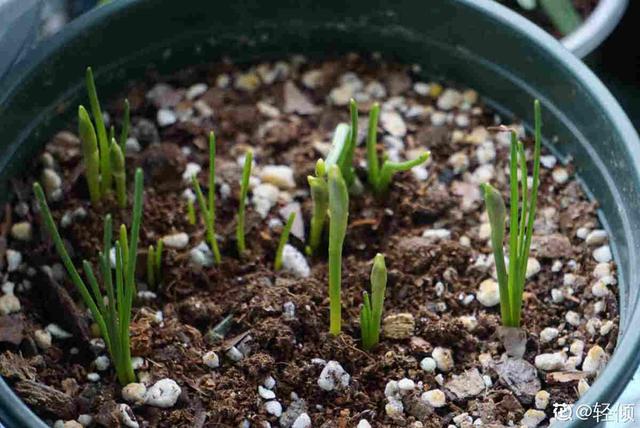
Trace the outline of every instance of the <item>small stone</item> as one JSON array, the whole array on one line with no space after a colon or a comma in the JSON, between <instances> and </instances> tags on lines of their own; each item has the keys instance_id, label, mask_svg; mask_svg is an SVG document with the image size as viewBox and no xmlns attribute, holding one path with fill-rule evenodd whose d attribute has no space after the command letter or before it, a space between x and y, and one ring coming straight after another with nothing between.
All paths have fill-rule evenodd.
<instances>
[{"instance_id":1,"label":"small stone","mask_svg":"<svg viewBox=\"0 0 640 428\"><path fill-rule=\"evenodd\" d=\"M252 92L256 90L260 85L260 80L257 74L251 71L252 72L243 73L237 76L234 85L236 89L241 90L247 92Z\"/></svg>"},{"instance_id":2,"label":"small stone","mask_svg":"<svg viewBox=\"0 0 640 428\"><path fill-rule=\"evenodd\" d=\"M197 177L197 176L203 168L198 164L194 162L190 162L186 164L184 172L182 174L182 179L184 183L190 184L192 180L193 177Z\"/></svg>"},{"instance_id":3,"label":"small stone","mask_svg":"<svg viewBox=\"0 0 640 428\"><path fill-rule=\"evenodd\" d=\"M15 295L11 294L6 294L0 297L0 315L7 315L21 311L21 305L19 299Z\"/></svg>"},{"instance_id":4,"label":"small stone","mask_svg":"<svg viewBox=\"0 0 640 428\"><path fill-rule=\"evenodd\" d=\"M181 393L181 388L174 380L167 378L163 378L155 383L155 384L148 389L147 395L146 404L157 407L164 408L170 408L176 403Z\"/></svg>"},{"instance_id":5,"label":"small stone","mask_svg":"<svg viewBox=\"0 0 640 428\"><path fill-rule=\"evenodd\" d=\"M74 336L70 333L64 330L59 326L57 324L51 323L45 327L45 331L46 331L51 334L54 338L62 340L70 338Z\"/></svg>"},{"instance_id":6,"label":"small stone","mask_svg":"<svg viewBox=\"0 0 640 428\"><path fill-rule=\"evenodd\" d=\"M491 279L487 279L482 281L476 294L477 299L483 306L487 307L491 307L496 305L500 302L499 289L499 284L495 280Z\"/></svg>"},{"instance_id":7,"label":"small stone","mask_svg":"<svg viewBox=\"0 0 640 428\"><path fill-rule=\"evenodd\" d=\"M470 122L469 116L465 114L459 114L455 116L454 122L458 128L465 128L469 126Z\"/></svg>"},{"instance_id":8,"label":"small stone","mask_svg":"<svg viewBox=\"0 0 640 428\"><path fill-rule=\"evenodd\" d=\"M436 111L431 114L431 115L430 119L433 126L441 126L445 125L447 116L446 113L440 111Z\"/></svg>"},{"instance_id":9,"label":"small stone","mask_svg":"<svg viewBox=\"0 0 640 428\"><path fill-rule=\"evenodd\" d=\"M310 268L304 255L290 244L286 244L283 250L282 261L282 266L284 270L290 272L296 276L303 278L310 277Z\"/></svg>"},{"instance_id":10,"label":"small stone","mask_svg":"<svg viewBox=\"0 0 640 428\"><path fill-rule=\"evenodd\" d=\"M372 428L370 424L367 420L363 419L361 419L358 423L357 428Z\"/></svg>"},{"instance_id":11,"label":"small stone","mask_svg":"<svg viewBox=\"0 0 640 428\"><path fill-rule=\"evenodd\" d=\"M406 124L402 118L397 112L390 110L386 111L382 111L380 114L380 122L384 130L394 137L401 138L405 136L407 132Z\"/></svg>"},{"instance_id":12,"label":"small stone","mask_svg":"<svg viewBox=\"0 0 640 428\"><path fill-rule=\"evenodd\" d=\"M575 340L571 343L570 348L570 353L577 356L581 356L584 351L585 345L584 341L580 340Z\"/></svg>"},{"instance_id":13,"label":"small stone","mask_svg":"<svg viewBox=\"0 0 640 428\"><path fill-rule=\"evenodd\" d=\"M479 395L485 390L485 383L477 368L468 370L459 375L453 375L451 380L446 383L445 387L455 395L459 399L465 399Z\"/></svg>"},{"instance_id":14,"label":"small stone","mask_svg":"<svg viewBox=\"0 0 640 428\"><path fill-rule=\"evenodd\" d=\"M53 196L54 192L60 189L62 185L62 180L56 171L50 168L45 168L42 172L42 184L47 195L48 196Z\"/></svg>"},{"instance_id":15,"label":"small stone","mask_svg":"<svg viewBox=\"0 0 640 428\"><path fill-rule=\"evenodd\" d=\"M306 413L302 413L296 419L292 425L291 428L311 428L312 424L312 422L308 414Z\"/></svg>"},{"instance_id":16,"label":"small stone","mask_svg":"<svg viewBox=\"0 0 640 428\"><path fill-rule=\"evenodd\" d=\"M170 248L181 249L185 248L188 244L189 240L189 235L183 232L173 234L169 235L166 235L161 238L165 246Z\"/></svg>"},{"instance_id":17,"label":"small stone","mask_svg":"<svg viewBox=\"0 0 640 428\"><path fill-rule=\"evenodd\" d=\"M270 183L282 189L292 189L296 187L293 170L291 167L284 165L268 165L263 167L260 176L261 180L266 183Z\"/></svg>"},{"instance_id":18,"label":"small stone","mask_svg":"<svg viewBox=\"0 0 640 428\"><path fill-rule=\"evenodd\" d=\"M272 207L277 203L279 195L279 189L271 183L261 183L253 189L253 196L252 201L255 209L263 219L266 218Z\"/></svg>"},{"instance_id":19,"label":"small stone","mask_svg":"<svg viewBox=\"0 0 640 428\"><path fill-rule=\"evenodd\" d=\"M284 111L287 113L296 113L300 115L310 115L315 113L318 111L318 107L314 105L304 93L299 90L293 82L287 81L284 85L283 91L284 105Z\"/></svg>"},{"instance_id":20,"label":"small stone","mask_svg":"<svg viewBox=\"0 0 640 428\"><path fill-rule=\"evenodd\" d=\"M84 427L87 427L91 425L93 421L93 417L91 415L87 414L80 414L77 419L80 424Z\"/></svg>"},{"instance_id":21,"label":"small stone","mask_svg":"<svg viewBox=\"0 0 640 428\"><path fill-rule=\"evenodd\" d=\"M540 272L541 268L539 261L535 258L529 257L531 258L528 258L525 276L528 279Z\"/></svg>"},{"instance_id":22,"label":"small stone","mask_svg":"<svg viewBox=\"0 0 640 428\"><path fill-rule=\"evenodd\" d=\"M327 362L320 375L317 382L320 388L326 391L330 391L345 388L349 386L350 376L337 361L332 360Z\"/></svg>"},{"instance_id":23,"label":"small stone","mask_svg":"<svg viewBox=\"0 0 640 428\"><path fill-rule=\"evenodd\" d=\"M385 397L392 397L398 395L399 391L398 381L394 380L389 380L385 386L385 390L384 391Z\"/></svg>"},{"instance_id":24,"label":"small stone","mask_svg":"<svg viewBox=\"0 0 640 428\"><path fill-rule=\"evenodd\" d=\"M547 391L543 390L540 390L535 396L535 405L537 409L544 410L548 406L549 402L550 395Z\"/></svg>"},{"instance_id":25,"label":"small stone","mask_svg":"<svg viewBox=\"0 0 640 428\"><path fill-rule=\"evenodd\" d=\"M560 260L555 260L552 265L551 270L552 272L557 273L561 271L562 269L563 264L562 263Z\"/></svg>"},{"instance_id":26,"label":"small stone","mask_svg":"<svg viewBox=\"0 0 640 428\"><path fill-rule=\"evenodd\" d=\"M123 425L129 428L139 428L139 424L136 419L134 414L130 407L126 404L117 404L117 413L119 418Z\"/></svg>"},{"instance_id":27,"label":"small stone","mask_svg":"<svg viewBox=\"0 0 640 428\"><path fill-rule=\"evenodd\" d=\"M453 418L453 421L456 425L457 426L461 428L466 428L472 424L473 422L473 418L466 412L465 412L458 415Z\"/></svg>"},{"instance_id":28,"label":"small stone","mask_svg":"<svg viewBox=\"0 0 640 428\"><path fill-rule=\"evenodd\" d=\"M539 369L544 371L548 371L561 370L563 367L566 360L566 356L562 353L550 353L540 354L535 357L535 366Z\"/></svg>"},{"instance_id":29,"label":"small stone","mask_svg":"<svg viewBox=\"0 0 640 428\"><path fill-rule=\"evenodd\" d=\"M564 300L564 294L561 289L556 288L552 288L551 293L552 301L557 304L563 302Z\"/></svg>"},{"instance_id":30,"label":"small stone","mask_svg":"<svg viewBox=\"0 0 640 428\"><path fill-rule=\"evenodd\" d=\"M591 288L592 294L596 297L604 297L608 295L609 291L606 284L603 281L599 280L593 284Z\"/></svg>"},{"instance_id":31,"label":"small stone","mask_svg":"<svg viewBox=\"0 0 640 428\"><path fill-rule=\"evenodd\" d=\"M198 83L193 85L186 91L185 97L189 100L193 100L199 97L204 94L207 90L208 89L208 85L204 83Z\"/></svg>"},{"instance_id":32,"label":"small stone","mask_svg":"<svg viewBox=\"0 0 640 428\"><path fill-rule=\"evenodd\" d=\"M51 347L52 343L52 338L51 334L47 331L40 329L34 331L34 339L36 343L39 348L46 351L47 349Z\"/></svg>"},{"instance_id":33,"label":"small stone","mask_svg":"<svg viewBox=\"0 0 640 428\"><path fill-rule=\"evenodd\" d=\"M460 151L455 153L450 156L448 160L448 164L453 168L453 173L459 174L467 170L469 166L469 159L467 155L464 151Z\"/></svg>"},{"instance_id":34,"label":"small stone","mask_svg":"<svg viewBox=\"0 0 640 428\"><path fill-rule=\"evenodd\" d=\"M383 321L383 326L382 328L384 336L393 339L407 339L413 335L415 328L415 319L411 313L400 313L386 316Z\"/></svg>"},{"instance_id":35,"label":"small stone","mask_svg":"<svg viewBox=\"0 0 640 428\"><path fill-rule=\"evenodd\" d=\"M421 394L421 399L432 407L437 408L443 407L446 403L446 397L444 393L439 389L432 389Z\"/></svg>"},{"instance_id":36,"label":"small stone","mask_svg":"<svg viewBox=\"0 0 640 428\"><path fill-rule=\"evenodd\" d=\"M532 364L521 358L508 358L494 365L495 370L499 377L501 382L507 385L510 390L514 393L519 400L526 404L531 403L534 399L535 394L541 389L540 381L537 370Z\"/></svg>"},{"instance_id":37,"label":"small stone","mask_svg":"<svg viewBox=\"0 0 640 428\"><path fill-rule=\"evenodd\" d=\"M601 336L605 336L609 334L613 329L615 325L613 321L609 320L608 320L604 322L603 322L600 328L599 332Z\"/></svg>"},{"instance_id":38,"label":"small stone","mask_svg":"<svg viewBox=\"0 0 640 428\"><path fill-rule=\"evenodd\" d=\"M495 145L492 141L488 140L481 144L476 150L476 158L480 164L486 164L491 162L495 159L496 155Z\"/></svg>"},{"instance_id":39,"label":"small stone","mask_svg":"<svg viewBox=\"0 0 640 428\"><path fill-rule=\"evenodd\" d=\"M535 409L530 409L525 412L523 417L520 423L527 428L536 428L546 417L545 412Z\"/></svg>"},{"instance_id":40,"label":"small stone","mask_svg":"<svg viewBox=\"0 0 640 428\"><path fill-rule=\"evenodd\" d=\"M556 167L552 172L552 176L554 181L559 184L563 184L567 182L569 178L569 176L568 172L565 168L561 167Z\"/></svg>"},{"instance_id":41,"label":"small stone","mask_svg":"<svg viewBox=\"0 0 640 428\"><path fill-rule=\"evenodd\" d=\"M540 156L540 162L543 166L544 168L549 169L550 169L554 168L557 162L557 158L555 156L551 155Z\"/></svg>"},{"instance_id":42,"label":"small stone","mask_svg":"<svg viewBox=\"0 0 640 428\"><path fill-rule=\"evenodd\" d=\"M430 357L426 357L421 360L420 365L421 369L426 372L430 373L434 372L437 366L437 365L434 359Z\"/></svg>"},{"instance_id":43,"label":"small stone","mask_svg":"<svg viewBox=\"0 0 640 428\"><path fill-rule=\"evenodd\" d=\"M558 329L551 327L547 327L540 332L540 342L542 343L546 343L550 342L554 340L558 337L559 333Z\"/></svg>"},{"instance_id":44,"label":"small stone","mask_svg":"<svg viewBox=\"0 0 640 428\"><path fill-rule=\"evenodd\" d=\"M157 111L157 115L156 119L159 126L164 127L171 125L177 122L177 118L176 114L173 110L167 109L160 109Z\"/></svg>"},{"instance_id":45,"label":"small stone","mask_svg":"<svg viewBox=\"0 0 640 428\"><path fill-rule=\"evenodd\" d=\"M354 95L354 91L352 87L345 85L341 85L332 89L329 94L329 99L332 104L338 106L346 106L350 101L350 100Z\"/></svg>"},{"instance_id":46,"label":"small stone","mask_svg":"<svg viewBox=\"0 0 640 428\"><path fill-rule=\"evenodd\" d=\"M272 390L266 388L259 384L258 389L258 393L260 397L266 400L268 400L275 399L276 395Z\"/></svg>"},{"instance_id":47,"label":"small stone","mask_svg":"<svg viewBox=\"0 0 640 428\"><path fill-rule=\"evenodd\" d=\"M393 419L402 417L404 410L403 402L393 397L387 397L388 402L385 406L385 411L388 416Z\"/></svg>"},{"instance_id":48,"label":"small stone","mask_svg":"<svg viewBox=\"0 0 640 428\"><path fill-rule=\"evenodd\" d=\"M233 346L232 347L228 349L225 355L232 361L235 362L241 361L244 357L243 353L237 348L237 347Z\"/></svg>"},{"instance_id":49,"label":"small stone","mask_svg":"<svg viewBox=\"0 0 640 428\"><path fill-rule=\"evenodd\" d=\"M11 230L11 236L15 239L23 241L27 241L31 240L32 236L32 228L31 223L27 222L20 222L12 225Z\"/></svg>"},{"instance_id":50,"label":"small stone","mask_svg":"<svg viewBox=\"0 0 640 428\"><path fill-rule=\"evenodd\" d=\"M593 256L595 260L599 263L607 263L611 261L612 259L612 254L609 245L604 245L597 248L593 251Z\"/></svg>"},{"instance_id":51,"label":"small stone","mask_svg":"<svg viewBox=\"0 0 640 428\"><path fill-rule=\"evenodd\" d=\"M100 371L104 371L108 369L110 365L110 360L108 356L102 355L104 356L98 356L94 361L94 363L96 370Z\"/></svg>"},{"instance_id":52,"label":"small stone","mask_svg":"<svg viewBox=\"0 0 640 428\"><path fill-rule=\"evenodd\" d=\"M451 238L451 234L450 230L446 229L428 229L422 232L422 236L427 239L431 242L436 242L442 240L448 240Z\"/></svg>"},{"instance_id":53,"label":"small stone","mask_svg":"<svg viewBox=\"0 0 640 428\"><path fill-rule=\"evenodd\" d=\"M319 87L323 84L324 78L324 73L319 68L314 70L310 70L304 73L301 78L303 85L309 89L315 89Z\"/></svg>"},{"instance_id":54,"label":"small stone","mask_svg":"<svg viewBox=\"0 0 640 428\"><path fill-rule=\"evenodd\" d=\"M606 354L602 347L595 345L588 352L586 356L582 365L582 371L591 374L596 374L601 368L604 364L606 359Z\"/></svg>"},{"instance_id":55,"label":"small stone","mask_svg":"<svg viewBox=\"0 0 640 428\"><path fill-rule=\"evenodd\" d=\"M601 245L607 242L608 238L607 232L601 229L597 229L592 231L586 236L585 241L587 245L592 246L596 246Z\"/></svg>"},{"instance_id":56,"label":"small stone","mask_svg":"<svg viewBox=\"0 0 640 428\"><path fill-rule=\"evenodd\" d=\"M565 315L565 320L571 325L575 327L579 326L581 322L580 315L577 313L573 311L568 311Z\"/></svg>"},{"instance_id":57,"label":"small stone","mask_svg":"<svg viewBox=\"0 0 640 428\"><path fill-rule=\"evenodd\" d=\"M122 388L121 393L123 399L128 402L136 405L140 405L144 403L146 399L147 388L144 384L135 382L128 384Z\"/></svg>"},{"instance_id":58,"label":"small stone","mask_svg":"<svg viewBox=\"0 0 640 428\"><path fill-rule=\"evenodd\" d=\"M586 379L585 380L584 378L579 380L577 388L578 392L578 397L581 398L590 388L590 387Z\"/></svg>"},{"instance_id":59,"label":"small stone","mask_svg":"<svg viewBox=\"0 0 640 428\"><path fill-rule=\"evenodd\" d=\"M289 301L283 304L283 317L288 320L295 319L295 305L293 302Z\"/></svg>"},{"instance_id":60,"label":"small stone","mask_svg":"<svg viewBox=\"0 0 640 428\"><path fill-rule=\"evenodd\" d=\"M97 373L88 373L86 377L90 382L98 382L100 379L100 375Z\"/></svg>"},{"instance_id":61,"label":"small stone","mask_svg":"<svg viewBox=\"0 0 640 428\"><path fill-rule=\"evenodd\" d=\"M444 372L450 371L454 366L454 362L452 353L450 349L442 347L435 347L432 352L432 357L435 361L438 369Z\"/></svg>"},{"instance_id":62,"label":"small stone","mask_svg":"<svg viewBox=\"0 0 640 428\"><path fill-rule=\"evenodd\" d=\"M593 272L593 276L596 278L602 278L606 277L611 276L611 267L609 263L598 263L594 269Z\"/></svg>"},{"instance_id":63,"label":"small stone","mask_svg":"<svg viewBox=\"0 0 640 428\"><path fill-rule=\"evenodd\" d=\"M443 93L438 97L437 104L438 109L445 110L450 110L458 106L463 100L462 95L458 91L451 89L445 89Z\"/></svg>"},{"instance_id":64,"label":"small stone","mask_svg":"<svg viewBox=\"0 0 640 428\"><path fill-rule=\"evenodd\" d=\"M412 379L404 378L399 381L398 382L398 387L400 391L405 392L413 391L415 388L415 383Z\"/></svg>"},{"instance_id":65,"label":"small stone","mask_svg":"<svg viewBox=\"0 0 640 428\"><path fill-rule=\"evenodd\" d=\"M212 351L208 351L203 355L202 360L205 365L210 368L215 369L213 368L218 368L220 365L220 361L219 357L216 352Z\"/></svg>"},{"instance_id":66,"label":"small stone","mask_svg":"<svg viewBox=\"0 0 640 428\"><path fill-rule=\"evenodd\" d=\"M22 254L18 251L11 249L7 249L6 251L7 271L10 272L16 271L20 266L22 262Z\"/></svg>"},{"instance_id":67,"label":"small stone","mask_svg":"<svg viewBox=\"0 0 640 428\"><path fill-rule=\"evenodd\" d=\"M466 330L470 332L474 331L477 328L478 324L477 318L475 316L471 315L472 316L461 316L457 318L461 321L461 322ZM473 295L469 295L471 296L466 296L469 297L473 297ZM466 300L466 298L463 302L463 305Z\"/></svg>"},{"instance_id":68,"label":"small stone","mask_svg":"<svg viewBox=\"0 0 640 428\"><path fill-rule=\"evenodd\" d=\"M83 428L83 425L78 422L75 420L68 420L70 421L66 421L63 425L63 428Z\"/></svg>"}]
</instances>

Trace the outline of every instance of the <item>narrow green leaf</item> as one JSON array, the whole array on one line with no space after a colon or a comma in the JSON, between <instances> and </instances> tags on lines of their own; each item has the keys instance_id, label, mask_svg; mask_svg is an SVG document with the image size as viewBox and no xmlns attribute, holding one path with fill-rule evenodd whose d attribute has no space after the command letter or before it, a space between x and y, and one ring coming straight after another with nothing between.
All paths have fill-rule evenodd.
<instances>
[{"instance_id":1,"label":"narrow green leaf","mask_svg":"<svg viewBox=\"0 0 640 428\"><path fill-rule=\"evenodd\" d=\"M245 156L244 165L242 175L240 195L237 219L236 233L237 247L239 255L241 255L246 251L245 234L245 209L249 186L249 182L253 158L253 153L250 149Z\"/></svg>"},{"instance_id":2,"label":"narrow green leaf","mask_svg":"<svg viewBox=\"0 0 640 428\"><path fill-rule=\"evenodd\" d=\"M283 254L284 248L288 240L291 229L295 220L296 214L295 212L291 212L289 216L281 234L279 242L276 253L274 265L274 270L278 271L282 268L283 258Z\"/></svg>"},{"instance_id":3,"label":"narrow green leaf","mask_svg":"<svg viewBox=\"0 0 640 428\"><path fill-rule=\"evenodd\" d=\"M342 249L347 227L348 219L349 199L347 186L337 165L333 165L329 168L328 175L329 219L329 284L330 306L330 333L334 335L340 334L341 330L341 275Z\"/></svg>"},{"instance_id":4,"label":"narrow green leaf","mask_svg":"<svg viewBox=\"0 0 640 428\"><path fill-rule=\"evenodd\" d=\"M101 198L100 183L100 156L98 148L96 132L87 112L83 106L79 106L78 111L79 135L81 143L85 168L85 175L90 195L91 202L94 204L99 202Z\"/></svg>"},{"instance_id":5,"label":"narrow green leaf","mask_svg":"<svg viewBox=\"0 0 640 428\"><path fill-rule=\"evenodd\" d=\"M377 132L378 120L380 109L380 105L376 101L372 107L369 114L368 131L366 144L367 154L367 173L369 185L374 189L377 185L379 170L379 161L376 148L377 144Z\"/></svg>"},{"instance_id":6,"label":"narrow green leaf","mask_svg":"<svg viewBox=\"0 0 640 428\"><path fill-rule=\"evenodd\" d=\"M111 191L112 178L111 174L109 142L99 101L91 67L87 67L86 72L86 85L92 113L95 122L99 147L100 159L101 188L103 195Z\"/></svg>"},{"instance_id":7,"label":"narrow green leaf","mask_svg":"<svg viewBox=\"0 0 640 428\"><path fill-rule=\"evenodd\" d=\"M112 173L115 182L116 192L116 196L118 203L121 208L125 208L127 203L126 182L126 178L125 157L120 147L114 138L111 142L110 150Z\"/></svg>"}]
</instances>

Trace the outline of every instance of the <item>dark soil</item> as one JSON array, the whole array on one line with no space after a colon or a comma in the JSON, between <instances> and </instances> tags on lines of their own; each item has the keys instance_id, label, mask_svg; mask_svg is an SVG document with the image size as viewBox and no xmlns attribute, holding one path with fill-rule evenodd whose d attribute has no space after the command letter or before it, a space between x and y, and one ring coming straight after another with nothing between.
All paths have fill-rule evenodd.
<instances>
[{"instance_id":1,"label":"dark soil","mask_svg":"<svg viewBox=\"0 0 640 428\"><path fill-rule=\"evenodd\" d=\"M152 73L125 91L132 105L133 133L143 150L126 156L130 178L136 165L145 170L144 216L140 246L142 263L147 246L168 233L187 232L190 245L181 250L167 248L163 262L163 279L156 298L136 302L132 328L133 355L146 359L138 377L148 385L165 376L175 380L183 390L177 405L168 409L131 405L140 426L236 427L248 420L254 427L267 420L276 427L278 418L267 414L257 389L268 375L275 377L277 398L285 409L301 405L317 427L355 427L363 417L376 426L445 427L464 411L493 427L520 421L532 398L515 394L501 378L496 367L504 351L495 334L500 322L498 306L487 308L464 297L477 294L479 284L492 275L485 258L492 252L480 228L487 218L472 174L477 170L478 134L496 142L495 185L505 190L508 146L482 129L501 120L480 102L452 110L446 123L436 126L431 119L440 89L432 83L430 95L419 95L411 87L418 78L411 69L353 55L317 64L291 60L287 74L250 92L215 85L222 72L234 76L242 69L232 64L217 64L164 77ZM289 200L300 202L307 234L311 210L306 181L337 123L348 120L348 108L327 102L329 92L346 71L353 71L366 83L375 80L383 83L389 96L403 96L405 105L426 107L424 114L406 119L405 153L427 146L432 152L427 179L420 181L409 172L395 176L388 198L377 200L369 192L351 197L349 226L344 248L342 293L343 335L329 336L326 250L309 260L311 274L307 279L272 270L273 258L281 228L268 225L287 201L285 194L264 220L247 204L247 254L239 259L233 238L241 168L236 160L251 145L259 166L278 164L293 167L297 188L289 191ZM22 310L0 318L0 372L42 418L70 420L89 413L97 426L119 426L114 404L123 402L113 370L103 371L98 382L86 380L97 354L89 344L93 329L71 281L46 275L40 267L60 262L34 210L20 216L9 208L4 222L29 221L34 225L34 240L19 242L2 229L6 247L22 252L24 266L4 276L15 283ZM612 354L618 328L605 335L588 333L587 319L618 320L615 284L608 297L599 300L591 294L592 272L596 264L586 243L575 235L578 227L597 228L596 204L588 200L575 179L557 183L550 169L542 167L536 236L565 237L561 247L540 245L533 253L542 267L526 284L522 325L529 335L525 360L533 364L536 354L566 350L575 338L585 342L585 352L597 343ZM59 224L63 214L84 206L88 215L59 230L74 250L76 262L83 258L94 259L101 244L103 214L111 211L115 223L129 221L130 208L119 210L111 200L98 207L89 205L76 136L67 132L55 136L47 146L63 179L64 199L49 203ZM198 178L205 187L208 170L206 134L216 130L218 186L230 185L228 198L217 197L217 228L221 237L222 264L211 268L193 267L188 251L204 239L204 224L188 224L182 174L188 161L204 166ZM359 345L359 308L371 268L371 260L377 251L386 255L389 278L384 315L411 313L416 327L402 339L384 338L370 353ZM156 106L144 95L159 81L184 89L197 82L207 82L209 89L199 97L213 110L213 115L156 127ZM455 365L450 373L442 373L445 382L473 367L491 378L493 384L478 395L460 400L438 383L440 371L427 373L418 364L437 346L451 348ZM394 419L385 414L385 384L406 377L417 382L416 394L439 387L447 392L447 406L435 409L406 396L404 414ZM337 360L351 376L349 388L326 393L316 383L323 366L313 359ZM551 394L544 426L553 415L553 402L575 402L578 376L566 383L548 381L548 374L537 371L542 387ZM292 81L318 110L310 115L285 112L284 85ZM53 339L53 345L44 352L35 345L34 332L53 322L74 335L68 340ZM35 206L29 189L34 175L14 181L13 210L22 202ZM233 323L223 342L208 343L206 332L231 313ZM566 273L577 275L573 292L560 303L552 303L551 289L561 288ZM300 79L305 71L319 69L323 78L315 89L305 88ZM218 350L222 366L212 370L201 362L203 353ZM241 346L246 356L238 363L222 357L231 345ZM452 236L436 241L421 236L425 229L448 229ZM448 158L457 151L467 154L469 165L456 171ZM538 336L546 326L560 330L559 338L543 345ZM178 89L173 108L189 110L192 104ZM583 322L576 328L564 321L568 309L579 313ZM267 118L256 105L261 102L277 107L279 114ZM291 301L295 306L294 318L283 316L283 305ZM470 125L458 127L452 117L466 113ZM121 117L119 102L107 106L111 117ZM475 316L478 326L470 329L460 316ZM594 302L604 299L605 311L595 314ZM371 102L360 102L363 123ZM303 251L304 242L292 236L289 242ZM28 167L39 176L41 160ZM357 150L357 165L364 157L364 146ZM491 356L481 364L483 352ZM357 168L364 182L365 170Z\"/></svg>"}]
</instances>

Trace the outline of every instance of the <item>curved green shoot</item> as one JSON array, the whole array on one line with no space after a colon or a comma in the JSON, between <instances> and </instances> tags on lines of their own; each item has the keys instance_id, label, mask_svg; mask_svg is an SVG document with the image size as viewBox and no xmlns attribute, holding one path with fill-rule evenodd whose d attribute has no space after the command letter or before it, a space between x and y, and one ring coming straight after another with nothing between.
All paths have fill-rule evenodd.
<instances>
[{"instance_id":1,"label":"curved green shoot","mask_svg":"<svg viewBox=\"0 0 640 428\"><path fill-rule=\"evenodd\" d=\"M110 148L111 152L110 152L112 171L113 178L115 183L116 193L116 198L120 207L125 208L127 203L126 182L126 176L125 157L120 146L117 143L115 139L112 139Z\"/></svg>"},{"instance_id":2,"label":"curved green shoot","mask_svg":"<svg viewBox=\"0 0 640 428\"><path fill-rule=\"evenodd\" d=\"M275 258L274 267L275 270L278 271L282 268L283 258L283 254L284 248L288 240L290 233L292 227L296 217L296 213L292 212L289 216L281 234L278 245Z\"/></svg>"},{"instance_id":3,"label":"curved green shoot","mask_svg":"<svg viewBox=\"0 0 640 428\"><path fill-rule=\"evenodd\" d=\"M329 286L330 308L330 333L337 336L341 331L341 278L342 250L347 228L349 204L349 199L347 186L342 176L340 169L337 165L332 165L329 170L328 175L329 219Z\"/></svg>"},{"instance_id":4,"label":"curved green shoot","mask_svg":"<svg viewBox=\"0 0 640 428\"><path fill-rule=\"evenodd\" d=\"M100 155L97 142L97 138L95 130L88 113L82 105L78 107L78 115L79 133L85 166L85 175L92 204L99 202L101 198L100 181Z\"/></svg>"},{"instance_id":5,"label":"curved green shoot","mask_svg":"<svg viewBox=\"0 0 640 428\"><path fill-rule=\"evenodd\" d=\"M239 203L237 218L236 231L237 250L240 256L246 251L245 234L245 213L247 194L248 196L249 182L253 158L253 153L250 149L245 156L241 183Z\"/></svg>"},{"instance_id":6,"label":"curved green shoot","mask_svg":"<svg viewBox=\"0 0 640 428\"><path fill-rule=\"evenodd\" d=\"M110 152L110 147L106 129L104 122L93 75L91 67L87 67L86 72L86 85L92 113L96 128L100 155L100 164L101 186L102 193L106 194L111 191L112 178L111 173L111 168L109 152Z\"/></svg>"},{"instance_id":7,"label":"curved green shoot","mask_svg":"<svg viewBox=\"0 0 640 428\"><path fill-rule=\"evenodd\" d=\"M324 226L326 222L328 210L328 189L327 185L325 164L323 160L319 159L316 164L315 176L308 176L307 178L310 188L313 205L313 210L310 225L310 231L309 244L306 249L308 255L314 254L321 243Z\"/></svg>"},{"instance_id":8,"label":"curved green shoot","mask_svg":"<svg viewBox=\"0 0 640 428\"><path fill-rule=\"evenodd\" d=\"M361 336L364 349L368 350L374 347L379 341L382 312L384 305L385 294L387 279L387 271L384 256L378 252L374 259L370 277L371 287L371 298L366 291L363 294L363 304L360 317L361 323Z\"/></svg>"}]
</instances>

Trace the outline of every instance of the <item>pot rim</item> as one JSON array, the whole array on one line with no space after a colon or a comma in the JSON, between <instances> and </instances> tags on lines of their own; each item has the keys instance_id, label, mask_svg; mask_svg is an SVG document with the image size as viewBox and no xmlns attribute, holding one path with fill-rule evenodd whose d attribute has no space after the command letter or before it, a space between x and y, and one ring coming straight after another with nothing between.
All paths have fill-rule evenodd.
<instances>
[{"instance_id":1,"label":"pot rim","mask_svg":"<svg viewBox=\"0 0 640 428\"><path fill-rule=\"evenodd\" d=\"M449 0L479 11L489 16L495 21L509 27L531 43L547 53L553 60L560 64L580 82L590 97L598 100L607 119L624 139L633 164L637 166L635 173L636 182L640 183L640 140L636 131L626 114L606 87L582 61L573 55L551 35L515 11L492 0ZM120 0L96 8L72 22L60 32L35 49L30 56L12 70L0 88L0 106L18 91L21 84L43 63L60 49L69 41L79 37L84 33L99 27L104 19L111 19L130 8L150 0ZM627 330L621 329L618 342L611 359L599 377L600 381L596 381L589 390L576 404L593 405L603 396L613 400L617 398L633 375L640 362L640 335L633 335ZM27 406L0 377L0 417L7 426L34 427L48 427L45 423L37 416ZM631 303L626 325L640 325L640 310ZM640 279L640 266L632 267L629 281ZM629 247L630 260L639 260L637 248ZM553 426L585 426L581 421L565 424L558 424ZM625 234L630 235L632 226L628 220L624 223ZM28 134L31 130L25 129L23 135ZM610 0L626 2L627 0Z\"/></svg>"},{"instance_id":2,"label":"pot rim","mask_svg":"<svg viewBox=\"0 0 640 428\"><path fill-rule=\"evenodd\" d=\"M575 30L561 39L561 43L569 50L579 58L584 58L593 51L606 39L619 23L623 16L628 4L628 0L600 0L596 7L585 21Z\"/></svg>"}]
</instances>

